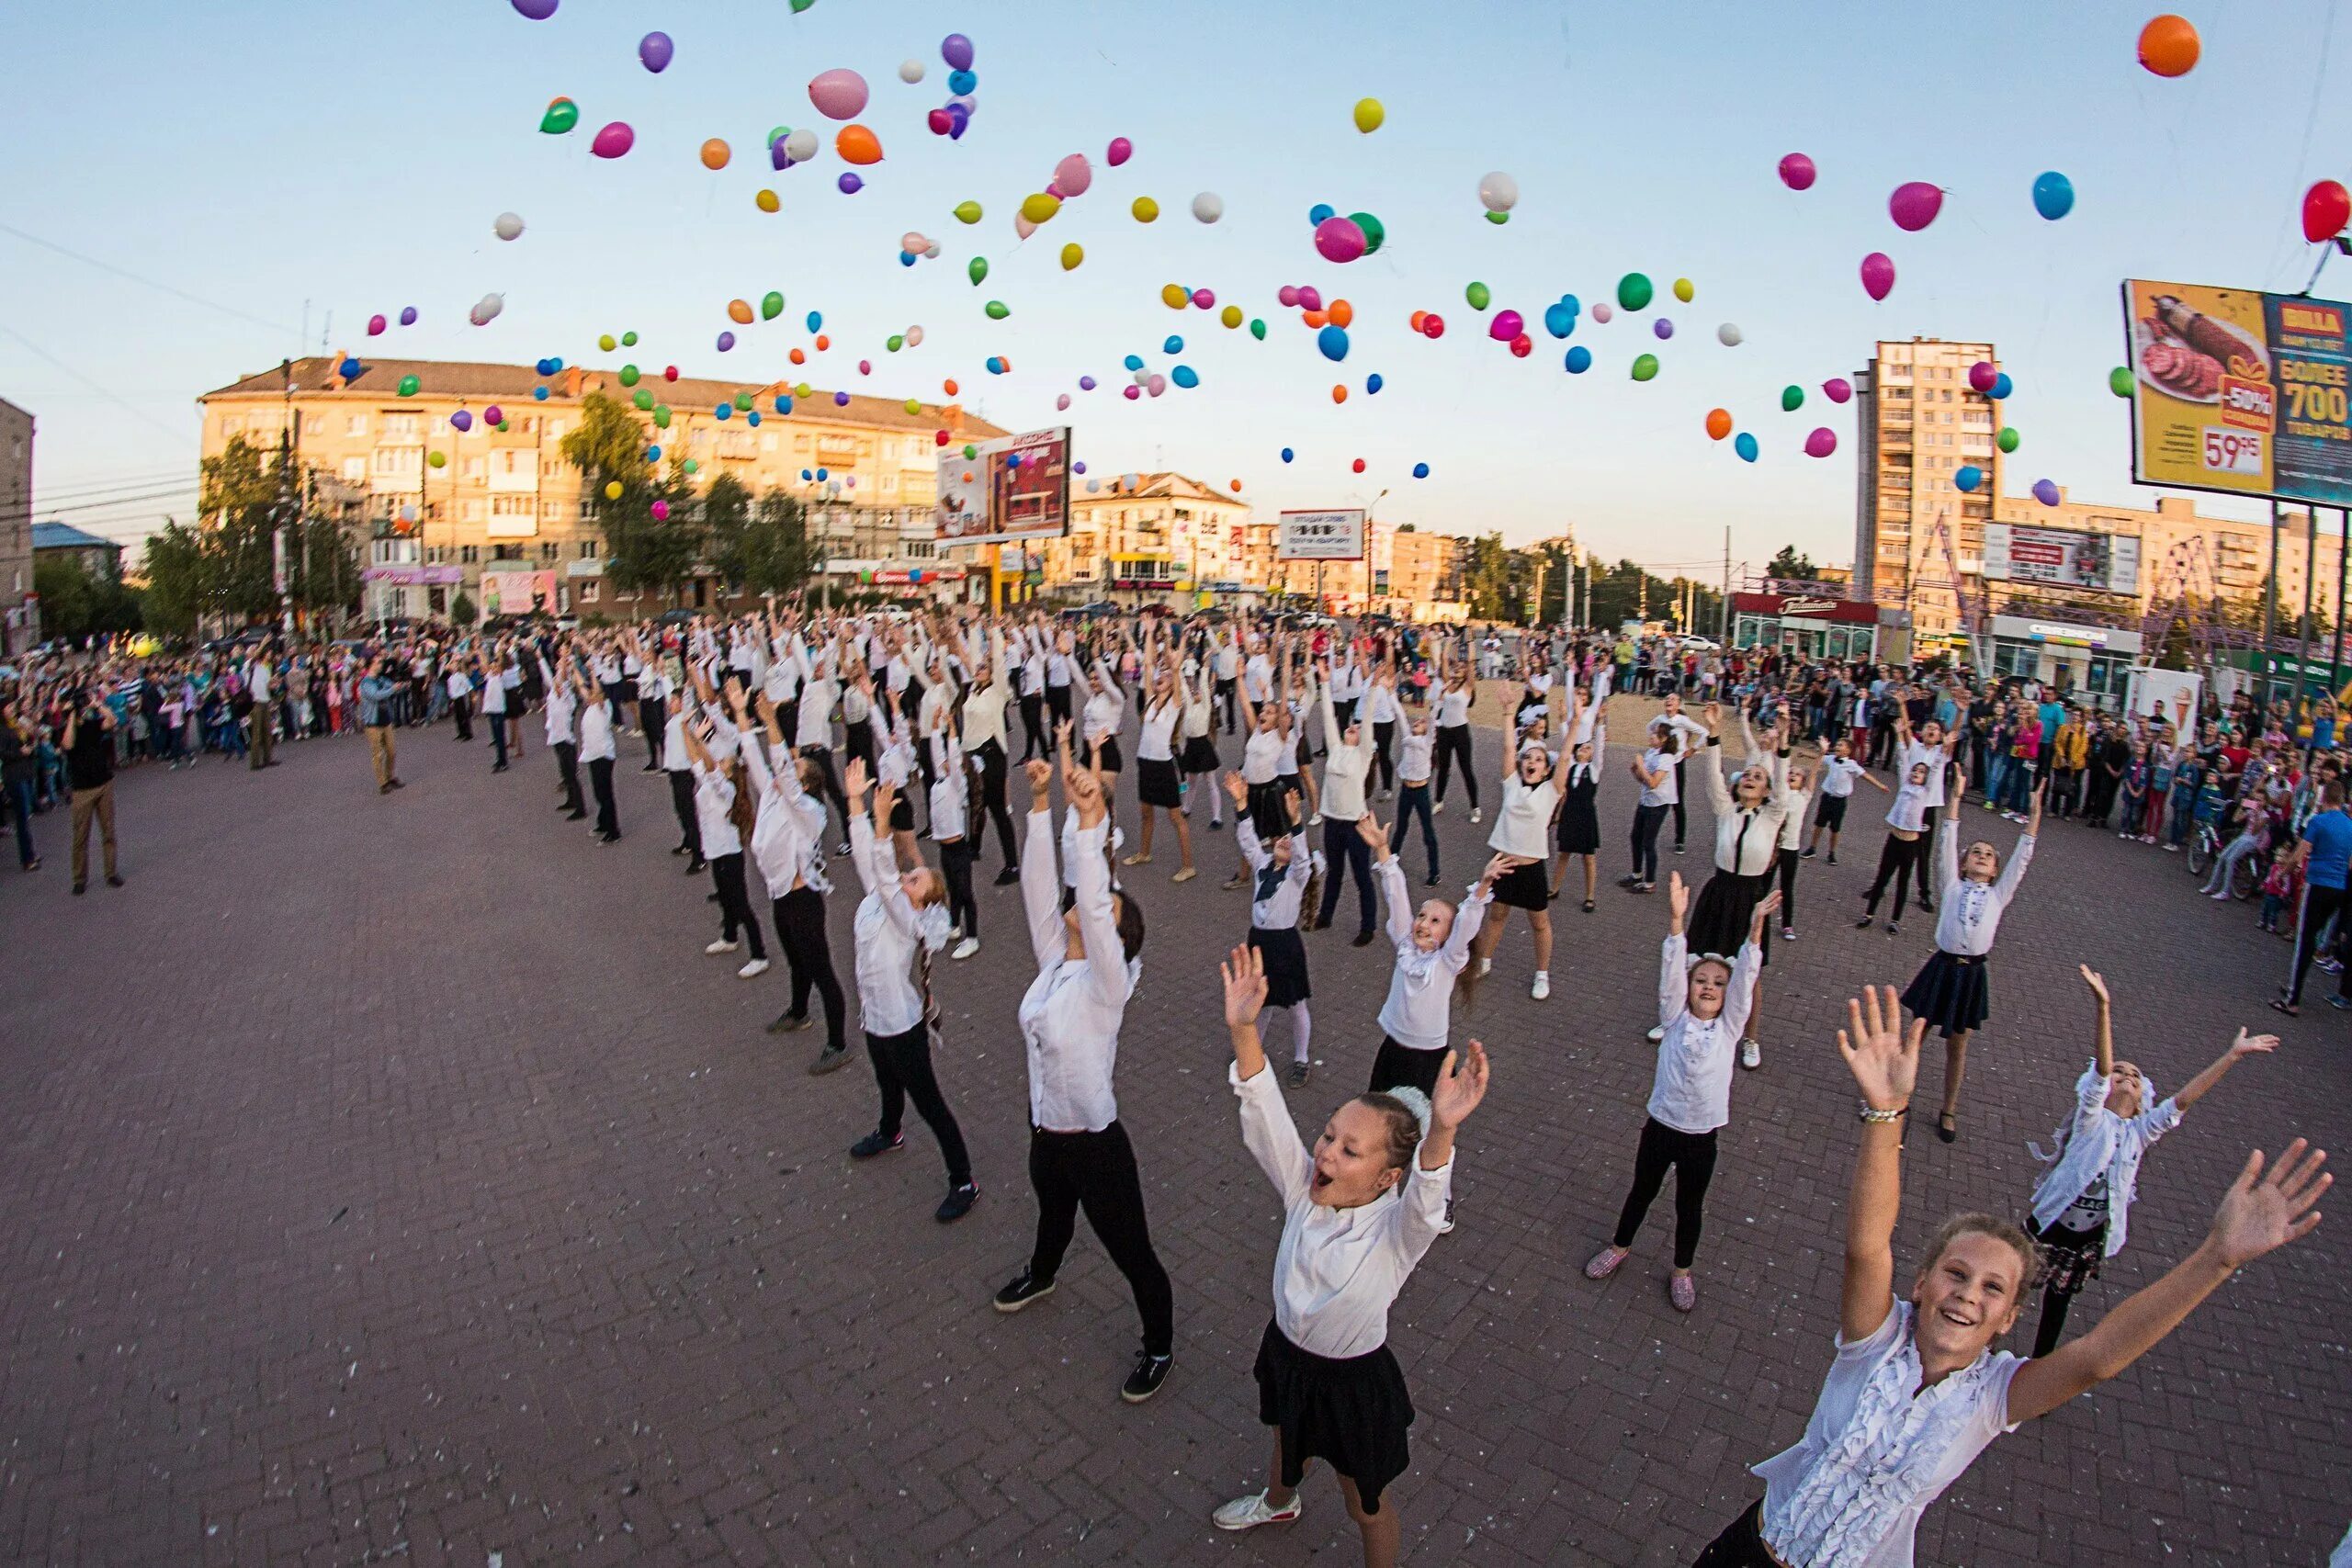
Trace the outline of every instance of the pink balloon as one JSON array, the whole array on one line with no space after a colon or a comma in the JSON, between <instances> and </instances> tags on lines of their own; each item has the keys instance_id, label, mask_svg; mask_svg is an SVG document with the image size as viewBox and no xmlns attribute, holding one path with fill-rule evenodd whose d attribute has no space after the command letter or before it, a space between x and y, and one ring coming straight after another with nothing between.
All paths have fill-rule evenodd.
<instances>
[{"instance_id":1,"label":"pink balloon","mask_svg":"<svg viewBox=\"0 0 2352 1568\"><path fill-rule=\"evenodd\" d=\"M839 120L852 119L865 108L869 95L866 82L857 73L842 67L820 73L808 83L808 95L814 107L827 118Z\"/></svg>"},{"instance_id":2,"label":"pink balloon","mask_svg":"<svg viewBox=\"0 0 2352 1568\"><path fill-rule=\"evenodd\" d=\"M1047 183L1045 193L1057 201L1065 199L1069 194L1062 187L1057 179Z\"/></svg>"},{"instance_id":3,"label":"pink balloon","mask_svg":"<svg viewBox=\"0 0 2352 1568\"><path fill-rule=\"evenodd\" d=\"M935 135L950 135L955 123L944 108L934 108L930 110L927 118L928 127Z\"/></svg>"},{"instance_id":4,"label":"pink balloon","mask_svg":"<svg viewBox=\"0 0 2352 1568\"><path fill-rule=\"evenodd\" d=\"M1123 396L1129 400L1136 400L1141 396L1141 388L1134 383L1130 383L1123 389Z\"/></svg>"},{"instance_id":5,"label":"pink balloon","mask_svg":"<svg viewBox=\"0 0 2352 1568\"><path fill-rule=\"evenodd\" d=\"M1318 290L1312 286L1301 286L1297 290L1296 305L1306 310L1320 310L1324 306Z\"/></svg>"},{"instance_id":6,"label":"pink balloon","mask_svg":"<svg viewBox=\"0 0 2352 1568\"><path fill-rule=\"evenodd\" d=\"M1596 302L1592 309L1592 316L1597 323L1605 324L1613 318L1613 308L1606 302Z\"/></svg>"},{"instance_id":7,"label":"pink balloon","mask_svg":"<svg viewBox=\"0 0 2352 1568\"><path fill-rule=\"evenodd\" d=\"M1054 179L1064 198L1075 197L1082 195L1091 186L1092 175L1091 164L1082 154L1073 153L1064 157L1056 164Z\"/></svg>"},{"instance_id":8,"label":"pink balloon","mask_svg":"<svg viewBox=\"0 0 2352 1568\"><path fill-rule=\"evenodd\" d=\"M1215 307L1216 298L1212 290L1203 288L1194 290L1191 296L1192 301L1196 308L1206 310Z\"/></svg>"},{"instance_id":9,"label":"pink balloon","mask_svg":"<svg viewBox=\"0 0 2352 1568\"><path fill-rule=\"evenodd\" d=\"M1133 154L1133 145L1130 140L1123 136L1113 139L1107 148L1106 162L1113 167L1122 166Z\"/></svg>"},{"instance_id":10,"label":"pink balloon","mask_svg":"<svg viewBox=\"0 0 2352 1568\"><path fill-rule=\"evenodd\" d=\"M1837 439L1835 433L1827 427L1816 427L1807 436L1804 447L1807 456L1817 458L1826 457L1836 452Z\"/></svg>"},{"instance_id":11,"label":"pink balloon","mask_svg":"<svg viewBox=\"0 0 2352 1568\"><path fill-rule=\"evenodd\" d=\"M1997 379L1998 373L1995 366L1989 361L1977 361L1970 367L1968 378L1971 388L1981 393L1990 392Z\"/></svg>"},{"instance_id":12,"label":"pink balloon","mask_svg":"<svg viewBox=\"0 0 2352 1568\"><path fill-rule=\"evenodd\" d=\"M1860 274L1862 286L1873 300L1883 300L1892 290L1895 280L1894 264L1884 253L1873 252L1864 257L1860 265Z\"/></svg>"},{"instance_id":13,"label":"pink balloon","mask_svg":"<svg viewBox=\"0 0 2352 1568\"><path fill-rule=\"evenodd\" d=\"M1489 337L1497 341L1509 343L1521 335L1524 326L1523 318L1516 310L1506 309L1496 313L1489 322Z\"/></svg>"},{"instance_id":14,"label":"pink balloon","mask_svg":"<svg viewBox=\"0 0 2352 1568\"><path fill-rule=\"evenodd\" d=\"M1300 289L1295 286L1283 285L1278 291L1278 301L1285 308L1294 308L1298 306L1300 299Z\"/></svg>"},{"instance_id":15,"label":"pink balloon","mask_svg":"<svg viewBox=\"0 0 2352 1568\"><path fill-rule=\"evenodd\" d=\"M1015 212L1013 222L1017 235L1023 241L1035 231L1036 225L1021 213Z\"/></svg>"},{"instance_id":16,"label":"pink balloon","mask_svg":"<svg viewBox=\"0 0 2352 1568\"><path fill-rule=\"evenodd\" d=\"M1852 385L1844 378L1833 378L1823 384L1822 390L1832 403L1843 404L1849 401L1852 395Z\"/></svg>"},{"instance_id":17,"label":"pink balloon","mask_svg":"<svg viewBox=\"0 0 2352 1568\"><path fill-rule=\"evenodd\" d=\"M379 313L369 317L367 328L368 334L371 336L382 334L387 329L388 323L386 318Z\"/></svg>"},{"instance_id":18,"label":"pink balloon","mask_svg":"<svg viewBox=\"0 0 2352 1568\"><path fill-rule=\"evenodd\" d=\"M592 152L600 159L616 159L628 153L634 144L634 130L627 122L616 121L607 124L598 130L592 143Z\"/></svg>"},{"instance_id":19,"label":"pink balloon","mask_svg":"<svg viewBox=\"0 0 2352 1568\"><path fill-rule=\"evenodd\" d=\"M1058 411L1066 411L1070 407L1072 400L1069 393L1065 392L1057 395L1056 406Z\"/></svg>"},{"instance_id":20,"label":"pink balloon","mask_svg":"<svg viewBox=\"0 0 2352 1568\"><path fill-rule=\"evenodd\" d=\"M1362 227L1351 219L1335 215L1323 220L1314 231L1315 246L1323 259L1335 264L1346 264L1360 258L1368 247L1368 238Z\"/></svg>"},{"instance_id":21,"label":"pink balloon","mask_svg":"<svg viewBox=\"0 0 2352 1568\"><path fill-rule=\"evenodd\" d=\"M1934 221L1939 211L1943 192L1932 184L1914 181L1899 186L1889 197L1889 210L1893 220L1902 230L1914 232L1923 230Z\"/></svg>"},{"instance_id":22,"label":"pink balloon","mask_svg":"<svg viewBox=\"0 0 2352 1568\"><path fill-rule=\"evenodd\" d=\"M1167 383L1165 378L1157 372L1150 376L1146 389L1150 397L1157 398L1162 395L1166 389Z\"/></svg>"},{"instance_id":23,"label":"pink balloon","mask_svg":"<svg viewBox=\"0 0 2352 1568\"><path fill-rule=\"evenodd\" d=\"M658 521L667 521L671 509L666 500L657 500L652 504L650 509L653 518Z\"/></svg>"},{"instance_id":24,"label":"pink balloon","mask_svg":"<svg viewBox=\"0 0 2352 1568\"><path fill-rule=\"evenodd\" d=\"M1779 175L1784 185L1792 190L1802 191L1808 189L1815 184L1817 175L1815 164L1809 155L1800 152L1792 152L1781 159L1778 167Z\"/></svg>"},{"instance_id":25,"label":"pink balloon","mask_svg":"<svg viewBox=\"0 0 2352 1568\"><path fill-rule=\"evenodd\" d=\"M857 366L861 375L871 375L871 361L862 359Z\"/></svg>"}]
</instances>

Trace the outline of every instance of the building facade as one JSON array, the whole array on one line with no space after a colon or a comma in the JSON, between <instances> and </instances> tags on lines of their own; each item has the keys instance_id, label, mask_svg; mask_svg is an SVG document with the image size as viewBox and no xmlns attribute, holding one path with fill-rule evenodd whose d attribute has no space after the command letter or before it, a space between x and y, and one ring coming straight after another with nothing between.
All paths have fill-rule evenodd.
<instances>
[{"instance_id":1,"label":"building facade","mask_svg":"<svg viewBox=\"0 0 2352 1568\"><path fill-rule=\"evenodd\" d=\"M1999 402L1970 386L1969 371L1979 361L2000 365L1993 344L1920 339L1879 343L1870 367L1854 374L1858 439L1856 525L1853 578L1855 597L1908 610L1916 637L1947 637L1975 617L1961 597L1980 576L1984 526L1993 517L1993 498L2002 493L2005 461L1996 439L2002 422ZM1962 493L1952 482L1959 468L1973 466L1985 476L1973 493Z\"/></svg>"},{"instance_id":2,"label":"building facade","mask_svg":"<svg viewBox=\"0 0 2352 1568\"><path fill-rule=\"evenodd\" d=\"M36 564L44 559L63 559L74 562L88 577L119 581L123 548L119 543L61 522L52 521L36 524L31 530L31 546Z\"/></svg>"},{"instance_id":3,"label":"building facade","mask_svg":"<svg viewBox=\"0 0 2352 1568\"><path fill-rule=\"evenodd\" d=\"M2012 527L2133 539L2133 589L2126 592L2015 579L1989 583L1996 610L2020 600L2071 604L2092 610L2125 608L2143 615L2164 602L2220 600L2235 620L2257 625L2271 554L2271 528L2268 521L2215 517L2199 513L2188 498L2161 497L2154 509L2075 502L2062 489L2060 504L2047 507L2031 497L2004 497L1996 504L1996 520ZM2326 623L2334 620L2343 554L2341 533L2323 514L2314 541L2306 509L2281 507L2278 537L2278 621L2289 625L2301 613L2307 586L2315 613Z\"/></svg>"},{"instance_id":4,"label":"building facade","mask_svg":"<svg viewBox=\"0 0 2352 1568\"><path fill-rule=\"evenodd\" d=\"M1069 534L1043 545L1042 585L1056 596L1085 601L1109 597L1176 604L1201 594L1245 592L1249 504L1180 473L1128 474L1071 496Z\"/></svg>"},{"instance_id":5,"label":"building facade","mask_svg":"<svg viewBox=\"0 0 2352 1568\"><path fill-rule=\"evenodd\" d=\"M0 399L0 654L20 654L41 641L38 599L35 594L31 532L33 464L36 423L33 414Z\"/></svg>"}]
</instances>

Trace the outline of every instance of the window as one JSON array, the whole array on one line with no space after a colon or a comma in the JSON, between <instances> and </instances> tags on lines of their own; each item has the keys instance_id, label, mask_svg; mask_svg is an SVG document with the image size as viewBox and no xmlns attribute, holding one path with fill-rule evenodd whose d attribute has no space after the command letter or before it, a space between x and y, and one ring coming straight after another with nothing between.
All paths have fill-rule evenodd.
<instances>
[{"instance_id":1,"label":"window","mask_svg":"<svg viewBox=\"0 0 2352 1568\"><path fill-rule=\"evenodd\" d=\"M463 502L461 515L464 521L470 523L481 522L483 515L482 502L479 499L469 499Z\"/></svg>"},{"instance_id":2,"label":"window","mask_svg":"<svg viewBox=\"0 0 2352 1568\"><path fill-rule=\"evenodd\" d=\"M600 541L591 539L579 541L578 551L579 558L584 560L596 558L600 547Z\"/></svg>"},{"instance_id":3,"label":"window","mask_svg":"<svg viewBox=\"0 0 2352 1568\"><path fill-rule=\"evenodd\" d=\"M562 503L555 501L548 501L541 503L541 514L543 518L551 521L561 519L562 514Z\"/></svg>"},{"instance_id":4,"label":"window","mask_svg":"<svg viewBox=\"0 0 2352 1568\"><path fill-rule=\"evenodd\" d=\"M477 564L479 559L479 547L471 545L460 546L460 564Z\"/></svg>"},{"instance_id":5,"label":"window","mask_svg":"<svg viewBox=\"0 0 2352 1568\"><path fill-rule=\"evenodd\" d=\"M463 471L465 477L470 479L481 479L486 474L486 465L484 459L481 456L465 458Z\"/></svg>"},{"instance_id":6,"label":"window","mask_svg":"<svg viewBox=\"0 0 2352 1568\"><path fill-rule=\"evenodd\" d=\"M224 439L243 434L245 427L245 422L242 416L224 416L221 422L221 433Z\"/></svg>"},{"instance_id":7,"label":"window","mask_svg":"<svg viewBox=\"0 0 2352 1568\"><path fill-rule=\"evenodd\" d=\"M578 597L582 604L592 604L598 603L600 599L600 585L594 578L582 581L578 586Z\"/></svg>"},{"instance_id":8,"label":"window","mask_svg":"<svg viewBox=\"0 0 2352 1568\"><path fill-rule=\"evenodd\" d=\"M305 417L303 424L303 434L311 436L324 436L326 421L323 416L315 414Z\"/></svg>"},{"instance_id":9,"label":"window","mask_svg":"<svg viewBox=\"0 0 2352 1568\"><path fill-rule=\"evenodd\" d=\"M774 432L767 432L763 434L760 439L760 449L765 452L775 452L778 448L777 437Z\"/></svg>"},{"instance_id":10,"label":"window","mask_svg":"<svg viewBox=\"0 0 2352 1568\"><path fill-rule=\"evenodd\" d=\"M346 436L355 437L364 436L368 433L368 416L362 412L346 416Z\"/></svg>"},{"instance_id":11,"label":"window","mask_svg":"<svg viewBox=\"0 0 2352 1568\"><path fill-rule=\"evenodd\" d=\"M388 438L416 438L422 432L421 416L413 412L387 414L384 419L383 433Z\"/></svg>"},{"instance_id":12,"label":"window","mask_svg":"<svg viewBox=\"0 0 2352 1568\"><path fill-rule=\"evenodd\" d=\"M536 509L530 496L498 495L491 498L491 515L495 518L516 518L528 519L534 516Z\"/></svg>"},{"instance_id":13,"label":"window","mask_svg":"<svg viewBox=\"0 0 2352 1568\"><path fill-rule=\"evenodd\" d=\"M558 558L560 547L555 541L546 541L541 544L541 560L552 562Z\"/></svg>"},{"instance_id":14,"label":"window","mask_svg":"<svg viewBox=\"0 0 2352 1568\"><path fill-rule=\"evenodd\" d=\"M345 457L341 466L341 476L346 483L364 483L368 476L368 460L362 457Z\"/></svg>"},{"instance_id":15,"label":"window","mask_svg":"<svg viewBox=\"0 0 2352 1568\"><path fill-rule=\"evenodd\" d=\"M894 473L887 473L881 477L880 487L884 493L895 493L898 489L899 476Z\"/></svg>"}]
</instances>

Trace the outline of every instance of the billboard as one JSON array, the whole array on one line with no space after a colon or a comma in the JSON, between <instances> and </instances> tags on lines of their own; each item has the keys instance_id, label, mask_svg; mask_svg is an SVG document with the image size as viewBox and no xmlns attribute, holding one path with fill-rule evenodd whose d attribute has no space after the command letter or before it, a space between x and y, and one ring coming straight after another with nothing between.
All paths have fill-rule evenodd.
<instances>
[{"instance_id":1,"label":"billboard","mask_svg":"<svg viewBox=\"0 0 2352 1568\"><path fill-rule=\"evenodd\" d=\"M2136 482L2340 506L2352 504L2352 342L2347 342L2348 306L2341 302L2135 279L2123 284L2130 372L2132 378L2133 476Z\"/></svg>"},{"instance_id":2,"label":"billboard","mask_svg":"<svg viewBox=\"0 0 2352 1568\"><path fill-rule=\"evenodd\" d=\"M964 457L961 448L943 448L939 461L934 538L942 545L1001 543L1063 536L1069 530L1070 428L1056 427L978 443L970 458Z\"/></svg>"},{"instance_id":3,"label":"billboard","mask_svg":"<svg viewBox=\"0 0 2352 1568\"><path fill-rule=\"evenodd\" d=\"M484 616L524 615L537 613L552 615L559 612L555 572L550 570L486 570L481 576L481 612Z\"/></svg>"},{"instance_id":4,"label":"billboard","mask_svg":"<svg viewBox=\"0 0 2352 1568\"><path fill-rule=\"evenodd\" d=\"M1989 523L1984 527L1982 575L1987 580L2043 583L2124 594L2139 592L2139 540L2136 536Z\"/></svg>"},{"instance_id":5,"label":"billboard","mask_svg":"<svg viewBox=\"0 0 2352 1568\"><path fill-rule=\"evenodd\" d=\"M1364 556L1365 513L1362 509L1345 510L1287 511L1281 512L1276 558L1283 560L1358 560Z\"/></svg>"}]
</instances>

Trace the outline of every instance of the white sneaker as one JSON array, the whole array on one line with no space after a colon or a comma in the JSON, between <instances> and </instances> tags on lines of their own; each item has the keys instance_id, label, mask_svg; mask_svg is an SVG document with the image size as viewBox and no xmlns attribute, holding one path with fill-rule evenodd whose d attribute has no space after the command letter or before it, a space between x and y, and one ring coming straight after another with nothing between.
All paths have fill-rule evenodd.
<instances>
[{"instance_id":1,"label":"white sneaker","mask_svg":"<svg viewBox=\"0 0 2352 1568\"><path fill-rule=\"evenodd\" d=\"M1531 988L1531 996L1533 1000L1544 1000L1550 996L1551 988L1547 972L1539 971L1535 974Z\"/></svg>"},{"instance_id":2,"label":"white sneaker","mask_svg":"<svg viewBox=\"0 0 2352 1568\"><path fill-rule=\"evenodd\" d=\"M1213 1515L1213 1521L1218 1529L1239 1532L1265 1524L1293 1522L1300 1517L1301 1506L1298 1495L1295 1492L1291 1503L1279 1510L1267 1503L1265 1491L1258 1494L1236 1499L1217 1508Z\"/></svg>"},{"instance_id":3,"label":"white sneaker","mask_svg":"<svg viewBox=\"0 0 2352 1568\"><path fill-rule=\"evenodd\" d=\"M764 973L771 967L770 961L764 958L753 958L739 968L737 972L741 978L752 979Z\"/></svg>"},{"instance_id":4,"label":"white sneaker","mask_svg":"<svg viewBox=\"0 0 2352 1568\"><path fill-rule=\"evenodd\" d=\"M951 950L951 958L956 960L967 959L977 953L980 948L980 942L977 937L966 936Z\"/></svg>"},{"instance_id":5,"label":"white sneaker","mask_svg":"<svg viewBox=\"0 0 2352 1568\"><path fill-rule=\"evenodd\" d=\"M1760 1043L1752 1037L1742 1040L1740 1047L1740 1063L1743 1068L1753 1070L1760 1066Z\"/></svg>"},{"instance_id":6,"label":"white sneaker","mask_svg":"<svg viewBox=\"0 0 2352 1568\"><path fill-rule=\"evenodd\" d=\"M739 942L731 940L720 939L712 942L706 946L705 953L709 955L717 955L732 953L738 950Z\"/></svg>"},{"instance_id":7,"label":"white sneaker","mask_svg":"<svg viewBox=\"0 0 2352 1568\"><path fill-rule=\"evenodd\" d=\"M1433 803L1430 807L1431 816L1443 814L1446 808L1446 802L1441 799Z\"/></svg>"},{"instance_id":8,"label":"white sneaker","mask_svg":"<svg viewBox=\"0 0 2352 1568\"><path fill-rule=\"evenodd\" d=\"M1469 819L1473 825L1478 825L1482 820L1482 808L1474 806L1471 810Z\"/></svg>"},{"instance_id":9,"label":"white sneaker","mask_svg":"<svg viewBox=\"0 0 2352 1568\"><path fill-rule=\"evenodd\" d=\"M1662 1042L1665 1032L1664 1025L1655 1026L1646 1032L1645 1037L1650 1043L1655 1043Z\"/></svg>"},{"instance_id":10,"label":"white sneaker","mask_svg":"<svg viewBox=\"0 0 2352 1568\"><path fill-rule=\"evenodd\" d=\"M1480 958L1478 973L1479 977L1483 978L1491 972L1491 957Z\"/></svg>"}]
</instances>

